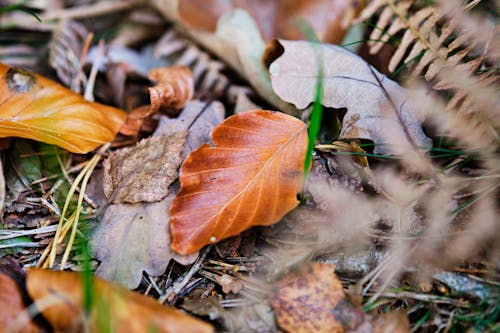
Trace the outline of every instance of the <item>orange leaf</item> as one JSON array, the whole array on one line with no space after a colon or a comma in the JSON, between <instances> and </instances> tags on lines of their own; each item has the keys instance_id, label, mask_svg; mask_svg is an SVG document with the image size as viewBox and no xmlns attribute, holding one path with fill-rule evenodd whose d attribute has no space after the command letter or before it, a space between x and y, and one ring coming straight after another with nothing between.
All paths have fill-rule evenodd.
<instances>
[{"instance_id":1,"label":"orange leaf","mask_svg":"<svg viewBox=\"0 0 500 333\"><path fill-rule=\"evenodd\" d=\"M364 323L365 319L363 310L359 307L355 307L345 300L345 295L342 284L334 273L335 265L324 263L311 263L307 269L299 275L285 278L274 288L269 298L275 313L278 324L284 330L288 332L320 332L338 333L343 332L347 329L354 329Z\"/></svg>"},{"instance_id":2,"label":"orange leaf","mask_svg":"<svg viewBox=\"0 0 500 333\"><path fill-rule=\"evenodd\" d=\"M120 127L126 118L126 114L121 110L100 104L86 101L79 95L51 80L39 75L15 68L11 68L0 63L0 138L13 136L31 139L57 145L75 153L87 153L102 144L113 140Z\"/></svg>"},{"instance_id":3,"label":"orange leaf","mask_svg":"<svg viewBox=\"0 0 500 333\"><path fill-rule=\"evenodd\" d=\"M24 312L25 308L23 301L23 296L16 282L6 274L0 273L0 331L5 332L24 332L22 333L41 332L30 319L28 314Z\"/></svg>"},{"instance_id":4,"label":"orange leaf","mask_svg":"<svg viewBox=\"0 0 500 333\"><path fill-rule=\"evenodd\" d=\"M191 253L210 243L235 235L255 225L271 225L279 220L298 204L296 196L301 187L307 142L306 124L297 119L282 113L259 110L231 116L213 130L212 137L215 147L204 145L189 155L182 166L180 174L181 188L171 207L171 216L172 248L182 254Z\"/></svg>"},{"instance_id":5,"label":"orange leaf","mask_svg":"<svg viewBox=\"0 0 500 333\"><path fill-rule=\"evenodd\" d=\"M192 98L194 91L194 80L189 68L185 66L180 67L158 68L153 69L148 72L148 78L157 83L157 85L148 89L150 96L152 112L156 112L161 108L171 108L177 111L175 114Z\"/></svg>"},{"instance_id":6,"label":"orange leaf","mask_svg":"<svg viewBox=\"0 0 500 333\"><path fill-rule=\"evenodd\" d=\"M88 323L90 332L101 332L108 331L125 333L130 332L201 332L213 332L212 326L194 318L174 308L165 306L150 298L99 279L93 279L91 288L93 301ZM45 307L41 311L44 316L51 324L55 331L81 331L83 311L82 307L83 301L83 289L84 283L79 273L44 270L40 269L33 269L28 272L26 284L30 296L36 301L51 300L50 306Z\"/></svg>"}]
</instances>

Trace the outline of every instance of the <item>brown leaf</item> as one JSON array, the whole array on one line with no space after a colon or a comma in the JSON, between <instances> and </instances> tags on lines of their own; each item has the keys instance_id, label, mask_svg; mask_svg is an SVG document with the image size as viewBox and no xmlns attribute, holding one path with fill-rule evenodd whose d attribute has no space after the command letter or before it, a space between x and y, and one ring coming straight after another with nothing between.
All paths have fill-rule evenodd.
<instances>
[{"instance_id":1,"label":"brown leaf","mask_svg":"<svg viewBox=\"0 0 500 333\"><path fill-rule=\"evenodd\" d=\"M192 98L194 90L194 81L190 69L184 66L182 67L177 67L159 68L153 69L148 72L148 78L157 83L157 85L148 89L151 101L151 108L155 113L157 110L170 108L177 112L170 113L174 115Z\"/></svg>"},{"instance_id":2,"label":"brown leaf","mask_svg":"<svg viewBox=\"0 0 500 333\"><path fill-rule=\"evenodd\" d=\"M358 15L364 5L364 1L350 0L289 0L285 1L249 0L224 1L218 0L207 1L193 0L179 1L178 10L182 22L191 28L215 31L218 21L223 14L238 8L246 10L255 20L265 41L272 38L299 39L308 39L302 33L297 23L300 18L311 26L322 41L336 44L340 43L353 18Z\"/></svg>"},{"instance_id":3,"label":"brown leaf","mask_svg":"<svg viewBox=\"0 0 500 333\"><path fill-rule=\"evenodd\" d=\"M409 323L408 319L406 315L403 311L390 311L392 312L385 313L378 316L372 321L373 333L407 333L411 332Z\"/></svg>"},{"instance_id":4,"label":"brown leaf","mask_svg":"<svg viewBox=\"0 0 500 333\"><path fill-rule=\"evenodd\" d=\"M336 265L321 263L311 263L306 271L297 276L288 277L281 281L273 290L269 299L275 313L279 326L287 332L344 332L344 329L340 321L334 316L334 311L338 304L344 299L345 295L342 285L334 272Z\"/></svg>"},{"instance_id":5,"label":"brown leaf","mask_svg":"<svg viewBox=\"0 0 500 333\"><path fill-rule=\"evenodd\" d=\"M102 262L96 271L97 275L111 281L117 282L131 289L136 288L140 283L143 270L153 277L163 274L170 260L174 259L184 264L190 264L196 259L197 253L187 256L181 256L170 250L169 218L168 211L173 195L170 195L160 202L111 205L106 211L103 220L94 232L91 242L92 255Z\"/></svg>"},{"instance_id":6,"label":"brown leaf","mask_svg":"<svg viewBox=\"0 0 500 333\"><path fill-rule=\"evenodd\" d=\"M32 322L27 312L22 312L26 309L23 303L23 296L16 282L6 274L0 273L0 330L3 332L10 332L8 331L27 333L36 332L40 332L36 325Z\"/></svg>"},{"instance_id":7,"label":"brown leaf","mask_svg":"<svg viewBox=\"0 0 500 333\"><path fill-rule=\"evenodd\" d=\"M104 190L106 195L112 203L125 203L152 202L161 200L169 193L168 188L171 183L177 179L178 175L177 169L181 162L180 153L184 146L187 131L180 130L168 136L155 136L143 140L135 146L123 148L113 153L104 163L105 174L104 175Z\"/></svg>"},{"instance_id":8,"label":"brown leaf","mask_svg":"<svg viewBox=\"0 0 500 333\"><path fill-rule=\"evenodd\" d=\"M318 55L323 59L323 93L322 104L328 107L349 109L344 117L340 138L355 138L372 139L376 144L375 153L386 154L390 153L394 154L403 153L411 142L418 147L429 147L430 139L426 137L421 127L421 116L418 109L408 101L405 90L396 83L378 72L358 56L338 46L322 44L319 45L304 41L296 41L274 40L267 46L265 63L269 65L273 89L284 100L294 104L299 108L305 108L315 100L318 71ZM383 90L378 81L383 85Z\"/></svg>"},{"instance_id":9,"label":"brown leaf","mask_svg":"<svg viewBox=\"0 0 500 333\"><path fill-rule=\"evenodd\" d=\"M210 135L214 127L224 120L225 116L225 112L224 105L218 101L213 101L208 104L197 100L187 103L180 115L176 118L169 118L165 116L161 117L157 128L153 135L168 135L181 130L188 130L188 134L186 138L186 142L180 157L184 160L190 152L198 148L205 143L211 143Z\"/></svg>"},{"instance_id":10,"label":"brown leaf","mask_svg":"<svg viewBox=\"0 0 500 333\"><path fill-rule=\"evenodd\" d=\"M289 114L298 116L300 112L290 104L282 101L274 92L271 86L268 73L261 61L265 46L257 26L253 19L248 13L241 9L236 9L223 15L218 22L216 31L213 33L190 29L183 29L189 36L199 44L222 59L250 83L261 96L278 109ZM149 0L168 20L182 25L177 8L177 1Z\"/></svg>"},{"instance_id":11,"label":"brown leaf","mask_svg":"<svg viewBox=\"0 0 500 333\"><path fill-rule=\"evenodd\" d=\"M124 135L130 136L134 136L138 134L142 127L145 120L157 111L153 111L149 105L145 105L134 109L128 113L125 123L121 127L119 132Z\"/></svg>"},{"instance_id":12,"label":"brown leaf","mask_svg":"<svg viewBox=\"0 0 500 333\"><path fill-rule=\"evenodd\" d=\"M137 293L131 292L119 286L115 286L100 279L94 278L91 286L93 301L89 317L88 327L90 332L149 332L153 331L162 332L213 332L213 328L208 324L187 315L175 308L164 306L152 299ZM36 302L49 299L53 301L52 305L40 310L44 316L52 325L55 331L82 331L82 320L84 313L82 307L84 303L84 282L81 275L71 272L67 272L33 269L27 273L27 288L30 295Z\"/></svg>"},{"instance_id":13,"label":"brown leaf","mask_svg":"<svg viewBox=\"0 0 500 333\"><path fill-rule=\"evenodd\" d=\"M269 225L275 223L298 204L296 196L301 187L307 142L306 124L283 113L260 110L231 116L213 130L212 137L215 147L204 145L190 154L183 164L180 173L181 189L172 204L171 213L172 248L182 254L190 253L199 249L206 245L237 234L256 225Z\"/></svg>"},{"instance_id":14,"label":"brown leaf","mask_svg":"<svg viewBox=\"0 0 500 333\"><path fill-rule=\"evenodd\" d=\"M0 138L14 136L36 140L56 145L75 153L86 153L105 143L113 140L120 127L125 120L126 114L121 110L101 104L85 101L82 96L74 93L70 90L44 77L15 68L10 68L0 63L0 102L2 106L0 110Z\"/></svg>"}]
</instances>

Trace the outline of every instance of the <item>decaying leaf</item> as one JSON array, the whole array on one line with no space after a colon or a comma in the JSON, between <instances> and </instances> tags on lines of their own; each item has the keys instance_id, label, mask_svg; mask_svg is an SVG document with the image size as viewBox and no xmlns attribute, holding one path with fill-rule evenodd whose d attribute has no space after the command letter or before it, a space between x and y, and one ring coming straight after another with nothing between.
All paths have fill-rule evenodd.
<instances>
[{"instance_id":1,"label":"decaying leaf","mask_svg":"<svg viewBox=\"0 0 500 333\"><path fill-rule=\"evenodd\" d=\"M344 332L344 328L355 328L364 321L363 311L354 308L345 302L345 295L342 284L334 273L335 265L323 263L311 263L305 271L298 275L285 278L274 287L269 299L274 310L279 326L287 332Z\"/></svg>"},{"instance_id":2,"label":"decaying leaf","mask_svg":"<svg viewBox=\"0 0 500 333\"><path fill-rule=\"evenodd\" d=\"M4 174L2 161L0 159L0 216L3 216L3 212L5 203L6 193L6 186ZM0 223L2 221L1 217L0 219Z\"/></svg>"},{"instance_id":3,"label":"decaying leaf","mask_svg":"<svg viewBox=\"0 0 500 333\"><path fill-rule=\"evenodd\" d=\"M403 311L392 311L377 316L376 318L372 320L372 333L407 333L411 332L408 318Z\"/></svg>"},{"instance_id":4,"label":"decaying leaf","mask_svg":"<svg viewBox=\"0 0 500 333\"><path fill-rule=\"evenodd\" d=\"M96 278L91 281L92 298L91 309L88 319L88 329L92 332L163 332L167 333L180 332L213 332L212 326L190 316L174 308L164 306L154 300L140 294L132 292ZM84 303L84 282L81 275L71 272L67 272L33 269L28 272L26 282L29 295L36 301L51 299L50 305L41 309L42 314L51 324L55 331L79 331L83 329L82 322L84 314L82 307Z\"/></svg>"},{"instance_id":5,"label":"decaying leaf","mask_svg":"<svg viewBox=\"0 0 500 333\"><path fill-rule=\"evenodd\" d=\"M404 152L410 144L419 147L428 148L430 141L425 135L421 127L421 115L416 107L410 103L403 88L377 71L358 56L338 46L300 41L273 40L266 51L265 63L270 64L269 68L273 89L284 100L294 104L301 109L312 103L315 98L318 75L318 58L324 59L323 67L323 93L322 104L328 107L349 109L344 117L340 137L348 139L353 138L371 139L376 143L375 152L383 154L396 154Z\"/></svg>"},{"instance_id":6,"label":"decaying leaf","mask_svg":"<svg viewBox=\"0 0 500 333\"><path fill-rule=\"evenodd\" d=\"M204 145L189 155L182 165L180 174L181 188L172 204L171 213L172 248L182 254L191 253L209 244L237 234L255 225L269 225L275 223L298 204L296 196L301 188L307 141L306 125L295 118L282 113L261 110L238 114L230 117L214 129L212 137L215 146Z\"/></svg>"},{"instance_id":7,"label":"decaying leaf","mask_svg":"<svg viewBox=\"0 0 500 333\"><path fill-rule=\"evenodd\" d=\"M188 34L199 44L222 59L235 70L251 84L259 94L278 109L289 114L296 115L301 113L291 105L282 101L274 92L271 86L268 74L261 60L264 52L265 46L256 23L248 13L241 9L236 9L226 13L219 19L215 33L185 28L181 29ZM178 0L151 0L151 2L168 20L176 23L182 26L182 21L178 14Z\"/></svg>"},{"instance_id":8,"label":"decaying leaf","mask_svg":"<svg viewBox=\"0 0 500 333\"><path fill-rule=\"evenodd\" d=\"M111 203L125 203L152 202L161 200L168 195L168 186L177 179L178 175L177 169L181 162L180 153L184 146L187 131L181 130L166 136L154 136L143 140L135 146L123 148L112 154L104 163L105 172L104 177L104 190Z\"/></svg>"},{"instance_id":9,"label":"decaying leaf","mask_svg":"<svg viewBox=\"0 0 500 333\"><path fill-rule=\"evenodd\" d=\"M4 332L21 332L25 333L40 332L36 325L32 322L27 312L24 312L25 306L23 303L23 297L19 287L14 280L7 275L0 272L0 329Z\"/></svg>"},{"instance_id":10,"label":"decaying leaf","mask_svg":"<svg viewBox=\"0 0 500 333\"><path fill-rule=\"evenodd\" d=\"M194 91L194 81L190 69L184 66L182 67L171 67L151 69L148 73L149 79L157 83L157 85L148 89L151 101L151 109L156 111L162 108L170 108L176 110L175 115L192 98Z\"/></svg>"},{"instance_id":11,"label":"decaying leaf","mask_svg":"<svg viewBox=\"0 0 500 333\"><path fill-rule=\"evenodd\" d=\"M168 210L173 196L172 194L160 202L111 205L106 211L103 220L96 229L91 241L92 256L102 261L96 272L97 275L111 281L115 281L132 289L137 287L140 283L143 270L153 277L163 274L170 260L174 259L183 264L190 264L197 258L197 253L187 256L180 256L169 249L170 242Z\"/></svg>"},{"instance_id":12,"label":"decaying leaf","mask_svg":"<svg viewBox=\"0 0 500 333\"><path fill-rule=\"evenodd\" d=\"M232 276L228 274L224 274L220 275L217 275L215 278L218 284L222 286L223 292L227 294L231 292L235 294L237 294L243 287L243 282Z\"/></svg>"},{"instance_id":13,"label":"decaying leaf","mask_svg":"<svg viewBox=\"0 0 500 333\"><path fill-rule=\"evenodd\" d=\"M182 130L187 130L188 134L186 138L186 142L180 157L184 160L190 152L196 149L205 143L211 143L210 135L214 127L223 121L225 116L225 112L224 105L218 101L213 101L208 104L197 100L187 103L180 115L176 118L169 118L165 116L161 117L157 128L153 135L170 135L175 132Z\"/></svg>"},{"instance_id":14,"label":"decaying leaf","mask_svg":"<svg viewBox=\"0 0 500 333\"><path fill-rule=\"evenodd\" d=\"M16 68L11 68L0 63L0 102L2 106L0 112L0 138L13 136L31 139L56 145L75 153L86 153L107 142L112 141L127 116L124 112L115 108L96 103L85 101L82 96L74 93L70 90L44 77Z\"/></svg>"},{"instance_id":15,"label":"decaying leaf","mask_svg":"<svg viewBox=\"0 0 500 333\"><path fill-rule=\"evenodd\" d=\"M183 23L195 29L215 30L219 19L226 12L239 8L246 10L255 20L264 39L268 40L272 38L299 39L306 39L296 21L302 20L311 26L322 41L336 44L340 43L352 19L357 15L364 5L364 1L350 0L316 0L312 1L296 0L277 1L259 0L247 0L225 1L214 0L210 1L190 0L178 1L178 12Z\"/></svg>"}]
</instances>

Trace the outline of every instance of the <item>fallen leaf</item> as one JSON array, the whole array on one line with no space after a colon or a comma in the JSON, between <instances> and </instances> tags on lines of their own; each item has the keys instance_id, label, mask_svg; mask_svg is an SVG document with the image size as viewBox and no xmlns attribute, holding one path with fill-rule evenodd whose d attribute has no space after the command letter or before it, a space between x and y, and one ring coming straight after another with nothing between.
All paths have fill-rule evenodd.
<instances>
[{"instance_id":1,"label":"fallen leaf","mask_svg":"<svg viewBox=\"0 0 500 333\"><path fill-rule=\"evenodd\" d=\"M239 293L243 287L243 282L227 274L223 274L221 275L216 275L215 279L216 279L217 283L222 286L222 288L223 292L227 294L231 292L235 294Z\"/></svg>"},{"instance_id":2,"label":"fallen leaf","mask_svg":"<svg viewBox=\"0 0 500 333\"><path fill-rule=\"evenodd\" d=\"M273 89L282 99L295 105L300 109L305 108L315 100L316 86L318 75L318 56L324 59L323 66L323 93L322 104L327 107L349 109L344 117L340 138L351 139L358 138L374 140L376 154L398 154L407 150L410 144L420 147L429 147L430 139L426 137L421 127L421 116L418 109L408 100L405 90L395 82L382 75L358 56L338 46L299 41L274 40L269 44L264 61L269 67ZM383 90L378 81L383 85Z\"/></svg>"},{"instance_id":3,"label":"fallen leaf","mask_svg":"<svg viewBox=\"0 0 500 333\"><path fill-rule=\"evenodd\" d=\"M180 67L173 67L157 68L153 69L148 72L148 78L157 83L154 87L148 88L151 102L151 109L155 112L158 110L167 108L174 109L175 112L168 112L172 115L176 115L192 97L194 92L194 82L193 77L189 68L185 66Z\"/></svg>"},{"instance_id":4,"label":"fallen leaf","mask_svg":"<svg viewBox=\"0 0 500 333\"><path fill-rule=\"evenodd\" d=\"M295 118L282 113L260 110L233 115L216 127L212 133L212 137L215 147L204 145L189 155L182 165L180 174L181 188L171 206L172 249L182 254L194 252L209 244L237 234L255 225L270 225L275 223L298 204L296 196L301 189L307 141L306 124Z\"/></svg>"},{"instance_id":5,"label":"fallen leaf","mask_svg":"<svg viewBox=\"0 0 500 333\"><path fill-rule=\"evenodd\" d=\"M274 310L278 325L287 332L344 332L345 326L353 326L351 322L346 323L343 318L353 321L352 317L359 316L359 320L354 320L361 324L365 319L361 308L357 313L352 311L353 307L346 304L344 291L341 283L335 274L335 265L324 263L311 263L305 271L296 276L287 277L278 283L273 289L270 295L269 300Z\"/></svg>"},{"instance_id":6,"label":"fallen leaf","mask_svg":"<svg viewBox=\"0 0 500 333\"><path fill-rule=\"evenodd\" d=\"M264 53L265 45L258 28L252 17L245 11L241 9L236 9L226 13L218 20L217 27L214 33L192 29L183 26L181 29L200 45L216 55L223 60L249 82L255 89L257 93L278 109L289 114L298 116L301 113L291 105L282 101L274 92L271 86L268 73L261 60ZM172 0L166 1L162 0L149 0L162 14L168 20L182 26L183 24L178 12L178 0Z\"/></svg>"},{"instance_id":7,"label":"fallen leaf","mask_svg":"<svg viewBox=\"0 0 500 333\"><path fill-rule=\"evenodd\" d=\"M145 120L149 117L155 113L151 109L151 105L144 105L134 109L128 113L125 123L121 127L119 131L121 134L129 136L134 136L138 134L142 127Z\"/></svg>"},{"instance_id":8,"label":"fallen leaf","mask_svg":"<svg viewBox=\"0 0 500 333\"><path fill-rule=\"evenodd\" d=\"M187 103L183 110L177 118L169 118L165 116L161 117L157 128L153 135L169 135L181 130L187 130L188 134L186 138L186 142L180 157L184 160L190 152L196 149L205 143L211 143L210 135L214 127L223 121L225 117L225 112L224 105L218 101L213 101L208 103L195 100Z\"/></svg>"},{"instance_id":9,"label":"fallen leaf","mask_svg":"<svg viewBox=\"0 0 500 333\"><path fill-rule=\"evenodd\" d=\"M92 332L170 332L213 332L211 325L194 318L174 308L165 306L148 297L111 284L93 277L92 282L92 305L89 315L88 329ZM50 299L53 303L49 306L41 309L42 314L51 324L55 331L83 331L82 320L84 313L82 306L84 302L84 282L82 276L73 272L54 271L38 269L32 269L27 274L26 284L29 295L36 301L40 301Z\"/></svg>"},{"instance_id":10,"label":"fallen leaf","mask_svg":"<svg viewBox=\"0 0 500 333\"><path fill-rule=\"evenodd\" d=\"M6 193L6 186L4 174L2 161L0 159L0 216L3 216L3 212L5 203Z\"/></svg>"},{"instance_id":11,"label":"fallen leaf","mask_svg":"<svg viewBox=\"0 0 500 333\"><path fill-rule=\"evenodd\" d=\"M95 274L107 280L117 282L132 289L140 285L143 270L152 276L158 276L164 273L170 260L174 259L183 264L190 264L196 259L197 253L187 256L181 256L173 252L170 248L169 220L168 211L173 195L169 195L160 202L111 205L106 211L102 221L95 230L90 243L93 257L101 261Z\"/></svg>"},{"instance_id":12,"label":"fallen leaf","mask_svg":"<svg viewBox=\"0 0 500 333\"><path fill-rule=\"evenodd\" d=\"M181 130L166 136L154 136L143 140L133 147L123 148L113 153L104 163L104 191L111 203L125 203L152 202L161 200L168 195L168 186L179 177L177 170L181 162L180 153L185 144L186 131Z\"/></svg>"},{"instance_id":13,"label":"fallen leaf","mask_svg":"<svg viewBox=\"0 0 500 333\"><path fill-rule=\"evenodd\" d=\"M302 19L306 24L310 25L322 41L336 44L340 43L353 18L358 15L364 5L364 1L350 0L294 0L290 1L244 0L229 1L214 0L210 1L190 0L178 1L178 12L183 23L192 28L214 31L221 16L227 12L239 8L246 10L255 20L265 41L273 38L298 39L307 39L308 36L304 36L296 22Z\"/></svg>"},{"instance_id":14,"label":"fallen leaf","mask_svg":"<svg viewBox=\"0 0 500 333\"><path fill-rule=\"evenodd\" d=\"M23 296L16 282L6 274L0 273L0 308L2 309L0 312L0 329L4 332L21 332L25 333L40 332L40 330L31 320L27 312L24 312L25 308L23 301Z\"/></svg>"},{"instance_id":15,"label":"fallen leaf","mask_svg":"<svg viewBox=\"0 0 500 333\"><path fill-rule=\"evenodd\" d=\"M372 320L372 333L407 333L411 332L409 323L408 318L403 311L393 311L376 316L376 318Z\"/></svg>"},{"instance_id":16,"label":"fallen leaf","mask_svg":"<svg viewBox=\"0 0 500 333\"><path fill-rule=\"evenodd\" d=\"M16 68L11 68L0 63L0 103L2 107L0 111L0 138L13 136L31 139L56 145L75 153L86 153L105 143L113 140L120 127L125 120L126 114L122 110L96 103L85 101L82 96L44 77Z\"/></svg>"}]
</instances>

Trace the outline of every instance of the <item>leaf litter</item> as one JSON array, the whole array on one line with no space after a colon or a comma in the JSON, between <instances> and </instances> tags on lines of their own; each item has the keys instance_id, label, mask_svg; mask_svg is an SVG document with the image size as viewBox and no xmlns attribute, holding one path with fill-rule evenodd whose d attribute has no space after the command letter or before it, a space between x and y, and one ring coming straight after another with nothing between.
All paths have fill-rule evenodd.
<instances>
[{"instance_id":1,"label":"leaf litter","mask_svg":"<svg viewBox=\"0 0 500 333\"><path fill-rule=\"evenodd\" d=\"M206 247L190 268L168 261L175 255L169 247L169 203L179 186L175 182L159 190L141 197L138 190L133 195L134 199L154 198L153 202L103 203L104 215L95 210L95 202L84 200L78 233L83 236L75 245L66 269L85 270L99 265L79 254L88 227L92 228L104 258L97 271L121 272L122 276L114 279L138 291L182 307L216 323L218 329L230 331L278 331L274 317L279 315L269 305L276 297L268 288L298 277L311 259L337 263L336 273L358 310L342 316L343 310L352 308L342 301L333 312L350 331L385 331L409 331L408 318L414 331L494 327L495 301L495 286L499 272L472 256L480 246L496 248L488 239L498 231L491 222L493 204L490 198L496 187L493 183L495 172L487 163L479 168L470 152L439 138L430 150L421 131L423 116L412 106L408 112L405 91L374 71L370 82L367 64L358 59L345 76L363 72L363 79L378 90L365 89L359 84L349 85L338 83L326 89L323 102L329 106L347 108L345 116L341 110L322 124L330 127L330 119L344 120L341 136L335 136L330 144L319 137L310 178L299 198L302 205L273 226L253 228L231 240ZM210 18L210 32L185 27L186 14L181 11L194 2L152 1L178 30L165 26L157 12L142 8L129 9L131 4L111 10L102 4L63 9L57 12L75 20L53 46L52 65L65 86L96 86L95 96L101 102L120 106L129 112L127 124L111 147L130 146L156 131L168 136L178 128L188 131L186 143L177 154L183 160L202 143L213 145L209 133L228 115L268 107L267 102L286 113L300 115L301 111L277 97L272 86L274 68L269 72L260 59L264 51L262 16L264 7L247 8L239 1ZM61 184L72 183L74 173L84 167L89 157L69 154L69 159L60 158L58 175L43 169L43 173L19 186L20 201L5 213L8 228L36 228L21 231L30 242L16 244L11 253L27 267L42 254L36 247L51 239L51 221L57 221L57 202L54 198ZM202 100L188 103L176 119L152 112L145 89L152 84L146 80L146 71L159 65L190 66L195 88L192 94ZM342 29L323 33L320 16L313 10L324 5L321 1L305 2L291 0L288 15L291 20L296 13L308 20L321 39L343 34ZM432 157L435 168L423 174L409 168L403 146L428 149L422 158ZM91 46L90 56L83 44L92 39L89 32L100 33L111 29L116 33L106 41L110 51L107 66L98 66L102 45ZM314 71L315 56L303 56L304 49L311 55L309 42L297 42L302 45L299 60L290 60L289 43L271 66L286 58L288 64L297 65L298 73L309 73L300 65L309 64ZM316 72L296 94L297 83L287 82L284 90L307 105L313 101L304 92L314 92ZM348 22L363 2L338 1L327 4L347 8L341 12ZM3 151L7 181L11 181L12 168L24 163L9 163L14 150ZM437 268L459 264L453 274L430 274L423 264ZM289 27L278 12L268 11L278 25L291 33L297 33L297 26ZM345 103L338 100L328 105L327 92L343 97L367 92ZM323 58L333 70L346 65L335 56ZM293 323L287 330L294 331L303 326L314 325L314 321L306 320ZM442 143L452 158L434 158ZM107 14L118 9L125 19L118 23ZM467 314L480 308L481 318L466 322ZM7 246L2 237L14 235L10 229L0 232L1 246ZM172 117L181 109L158 107ZM34 34L41 44L51 35L38 32ZM37 223L24 224L27 213L37 218ZM220 61L198 48L192 40L219 57ZM468 209L468 202L480 201L474 212ZM364 137L375 141L375 150L365 141L357 141ZM436 132L426 126L426 136L436 138ZM441 113L439 102L430 107L435 114ZM43 29L54 30L54 22L43 23ZM29 61L41 48L33 44ZM457 217L447 215L449 206L458 212ZM20 159L37 157L36 149ZM311 291L322 282L310 280ZM452 125L436 123L437 131ZM398 108L406 112L397 123ZM160 243L157 250L144 239ZM64 283L73 279L66 275L57 282ZM98 75L93 77L91 66L98 67ZM150 218L150 224L142 223L140 216ZM129 250L122 246L143 242ZM83 18L71 16L82 9ZM253 88L249 88L240 79L249 81ZM327 293L322 291L312 295L320 297ZM368 315L358 306L363 302ZM48 13L42 5L37 11ZM191 95L181 93L187 101ZM229 67L239 73L239 79ZM169 183L161 176L161 183ZM201 16L188 18L195 21Z\"/></svg>"}]
</instances>

